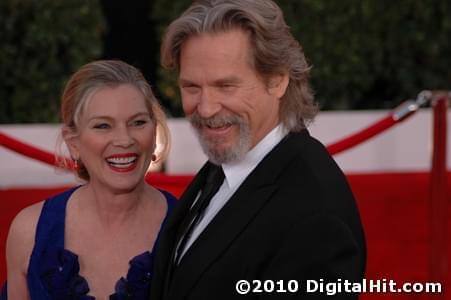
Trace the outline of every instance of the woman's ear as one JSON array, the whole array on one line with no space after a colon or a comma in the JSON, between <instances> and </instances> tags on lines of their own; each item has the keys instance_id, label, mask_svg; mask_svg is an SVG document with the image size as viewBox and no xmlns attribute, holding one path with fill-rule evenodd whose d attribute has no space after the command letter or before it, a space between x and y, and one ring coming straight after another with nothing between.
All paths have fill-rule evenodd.
<instances>
[{"instance_id":1,"label":"woman's ear","mask_svg":"<svg viewBox=\"0 0 451 300\"><path fill-rule=\"evenodd\" d=\"M79 147L78 135L75 131L75 129L65 126L62 129L62 136L73 160L80 160Z\"/></svg>"},{"instance_id":2,"label":"woman's ear","mask_svg":"<svg viewBox=\"0 0 451 300\"><path fill-rule=\"evenodd\" d=\"M287 73L283 73L283 74L274 75L269 79L269 83L268 87L269 93L279 99L283 97L285 95L288 85L289 81L289 77Z\"/></svg>"},{"instance_id":3,"label":"woman's ear","mask_svg":"<svg viewBox=\"0 0 451 300\"><path fill-rule=\"evenodd\" d=\"M151 158L151 161L156 161L157 159L157 155L155 154L157 147L158 137L158 133L157 135L158 130L157 130L159 126L157 125L155 125L154 135L153 142Z\"/></svg>"}]
</instances>

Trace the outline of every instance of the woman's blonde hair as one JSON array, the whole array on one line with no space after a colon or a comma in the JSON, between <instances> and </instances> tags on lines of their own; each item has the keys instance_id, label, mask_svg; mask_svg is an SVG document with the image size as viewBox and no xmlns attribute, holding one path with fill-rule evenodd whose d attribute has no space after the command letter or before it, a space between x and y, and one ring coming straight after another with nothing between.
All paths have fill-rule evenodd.
<instances>
[{"instance_id":1,"label":"woman's blonde hair","mask_svg":"<svg viewBox=\"0 0 451 300\"><path fill-rule=\"evenodd\" d=\"M81 115L86 105L87 101L94 92L101 88L108 87L115 87L124 84L128 84L137 88L142 94L145 100L145 104L152 119L156 122L157 140L162 142L162 146L156 154L158 160L164 159L168 155L170 144L170 137L169 130L167 126L165 114L154 95L152 91L151 87L142 74L138 69L124 62L117 60L100 60L83 65L79 70L74 73L68 81L63 92L61 106L61 116L63 124L62 131L67 130L75 133L77 131ZM77 160L77 175L82 179L89 180L89 174L82 162ZM67 161L63 159L59 159L60 164L67 166Z\"/></svg>"}]
</instances>

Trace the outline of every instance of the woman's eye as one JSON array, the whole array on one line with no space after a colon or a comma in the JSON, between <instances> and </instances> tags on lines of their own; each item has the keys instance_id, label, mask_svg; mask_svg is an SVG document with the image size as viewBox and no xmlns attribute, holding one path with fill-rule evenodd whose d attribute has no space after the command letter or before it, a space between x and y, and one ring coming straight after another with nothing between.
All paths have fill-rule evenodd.
<instances>
[{"instance_id":1,"label":"woman's eye","mask_svg":"<svg viewBox=\"0 0 451 300\"><path fill-rule=\"evenodd\" d=\"M93 128L98 129L106 129L110 128L110 125L106 123L101 123L94 125Z\"/></svg>"},{"instance_id":2,"label":"woman's eye","mask_svg":"<svg viewBox=\"0 0 451 300\"><path fill-rule=\"evenodd\" d=\"M142 126L148 122L145 120L136 120L132 122L133 126Z\"/></svg>"}]
</instances>

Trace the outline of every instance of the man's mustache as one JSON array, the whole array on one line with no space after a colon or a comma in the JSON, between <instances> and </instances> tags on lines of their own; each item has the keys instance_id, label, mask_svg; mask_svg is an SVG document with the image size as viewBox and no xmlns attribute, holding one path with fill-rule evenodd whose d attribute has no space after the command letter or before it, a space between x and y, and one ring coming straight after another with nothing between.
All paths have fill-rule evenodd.
<instances>
[{"instance_id":1,"label":"man's mustache","mask_svg":"<svg viewBox=\"0 0 451 300\"><path fill-rule=\"evenodd\" d=\"M244 123L244 121L242 117L238 115L234 114L221 113L208 118L204 118L200 116L197 112L196 112L189 116L189 119L192 125L196 128L200 128L205 126L210 127L219 127L232 125L237 124L235 125L240 125Z\"/></svg>"}]
</instances>

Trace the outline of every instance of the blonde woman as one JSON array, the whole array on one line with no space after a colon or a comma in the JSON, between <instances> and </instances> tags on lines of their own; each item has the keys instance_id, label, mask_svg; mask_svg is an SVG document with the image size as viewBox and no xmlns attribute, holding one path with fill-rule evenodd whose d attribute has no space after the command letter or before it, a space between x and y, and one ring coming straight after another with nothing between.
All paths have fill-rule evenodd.
<instances>
[{"instance_id":1,"label":"blonde woman","mask_svg":"<svg viewBox=\"0 0 451 300\"><path fill-rule=\"evenodd\" d=\"M11 226L7 243L8 299L120 299L147 299L149 291L153 259L152 249L157 242L161 227L175 203L175 198L167 192L156 189L145 182L144 177L151 162L162 158L167 151L169 137L164 115L146 80L137 69L121 61L96 61L83 66L71 78L67 84L62 97L62 136L77 167L78 176L87 182L82 185L64 192L49 199L26 208L17 215ZM161 153L155 153L157 133L162 135L164 146Z\"/></svg>"}]
</instances>

